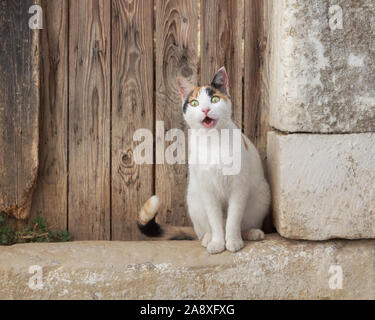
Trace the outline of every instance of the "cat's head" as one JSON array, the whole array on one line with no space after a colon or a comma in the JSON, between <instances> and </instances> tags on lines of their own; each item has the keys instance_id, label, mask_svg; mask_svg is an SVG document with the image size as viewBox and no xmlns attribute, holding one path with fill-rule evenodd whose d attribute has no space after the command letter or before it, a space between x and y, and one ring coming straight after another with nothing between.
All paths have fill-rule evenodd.
<instances>
[{"instance_id":1,"label":"cat's head","mask_svg":"<svg viewBox=\"0 0 375 320\"><path fill-rule=\"evenodd\" d=\"M190 83L187 79L179 77L178 76L177 81L182 101L182 108L184 117L188 125L193 129L226 129L231 120L232 110L232 106L229 91L229 84L227 72L223 66L222 68L217 71L210 85L200 87L196 87Z\"/></svg>"}]
</instances>

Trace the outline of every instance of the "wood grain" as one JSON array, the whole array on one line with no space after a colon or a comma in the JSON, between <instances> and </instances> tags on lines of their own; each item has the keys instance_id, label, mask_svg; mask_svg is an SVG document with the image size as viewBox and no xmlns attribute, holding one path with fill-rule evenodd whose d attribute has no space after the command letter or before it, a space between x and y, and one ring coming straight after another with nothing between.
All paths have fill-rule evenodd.
<instances>
[{"instance_id":1,"label":"wood grain","mask_svg":"<svg viewBox=\"0 0 375 320\"><path fill-rule=\"evenodd\" d=\"M38 167L39 115L39 30L30 30L28 22L30 16L28 12L31 5L40 3L32 0L15 0L13 1L0 1L0 32L1 36L0 47L0 147L0 212L5 212L19 219L26 219L30 213L32 193L35 185Z\"/></svg>"},{"instance_id":2,"label":"wood grain","mask_svg":"<svg viewBox=\"0 0 375 320\"><path fill-rule=\"evenodd\" d=\"M269 27L268 26L271 22L270 7L269 3L273 1L253 0L255 1L245 1L245 58L244 105L244 131L252 140L255 144L260 154L266 174L267 176L267 132L272 129L269 125L268 108L269 101L268 96L269 61L268 57L270 50L267 40ZM263 230L267 233L272 233L276 232L272 220L272 209L266 218L263 224Z\"/></svg>"},{"instance_id":3,"label":"wood grain","mask_svg":"<svg viewBox=\"0 0 375 320\"><path fill-rule=\"evenodd\" d=\"M200 77L202 85L210 84L215 73L220 67L225 66L229 76L231 98L232 96L233 114L234 122L240 127L242 127L242 100L243 78L242 44L244 21L243 7L244 3L243 0L206 0L201 2L201 73Z\"/></svg>"},{"instance_id":4,"label":"wood grain","mask_svg":"<svg viewBox=\"0 0 375 320\"><path fill-rule=\"evenodd\" d=\"M156 121L164 121L165 131L175 128L184 130L187 136L187 128L182 115L182 105L176 82L176 75L182 75L193 83L197 84L197 14L197 0L156 0L156 63L155 67L156 77ZM156 169L155 184L156 194L161 198L161 209L159 213L159 221L175 225L186 225L190 223L187 213L185 200L186 196L187 176L187 164L170 165L166 164L157 164ZM164 144L163 136L157 138L157 143ZM169 147L166 142L165 148Z\"/></svg>"},{"instance_id":5,"label":"wood grain","mask_svg":"<svg viewBox=\"0 0 375 320\"><path fill-rule=\"evenodd\" d=\"M67 134L68 74L68 0L43 0L42 5L44 17L43 21L44 25L41 36L41 106L40 127L39 170L37 186L33 196L31 218L38 216L44 217L51 229L67 229Z\"/></svg>"},{"instance_id":6,"label":"wood grain","mask_svg":"<svg viewBox=\"0 0 375 320\"><path fill-rule=\"evenodd\" d=\"M261 155L264 164L266 160L266 136L269 128L268 123L268 114L267 107L262 101L262 92L264 83L262 74L265 48L264 27L264 15L263 0L256 0L252 1L245 1L245 61L244 94L244 132L256 145Z\"/></svg>"},{"instance_id":7,"label":"wood grain","mask_svg":"<svg viewBox=\"0 0 375 320\"><path fill-rule=\"evenodd\" d=\"M112 141L112 240L138 240L142 238L136 225L137 215L142 206L153 193L153 165L138 165L134 163L133 154L138 142L133 142L133 136L136 130L142 128L153 132L154 126L153 121L154 115L153 96L154 92L153 69L153 1L147 0L126 1L118 0L113 0L112 5L112 42L113 46L112 57Z\"/></svg>"},{"instance_id":8,"label":"wood grain","mask_svg":"<svg viewBox=\"0 0 375 320\"><path fill-rule=\"evenodd\" d=\"M187 77L194 83L208 84L216 70L225 64L229 74L235 121L258 147L264 164L266 160L266 134L268 130L268 79L269 69L267 55L270 49L266 42L269 18L263 19L270 1L254 0L109 0L42 0L44 11L44 28L41 34L41 100L40 129L38 129L39 95L38 32L33 32L27 27L28 9L35 1L29 0L0 1L0 122L2 126L0 164L0 211L6 211L21 219L27 216L38 168L38 133L40 133L39 152L40 166L36 189L33 197L31 216L42 215L53 228L69 228L77 240L134 240L143 239L135 225L136 214L148 197L155 193L161 198L160 222L176 225L190 225L185 203L188 165L136 165L133 160L134 149L133 134L138 128L147 128L155 133L156 121L164 121L165 132L175 127L187 131L175 78L178 74ZM200 38L200 56L198 61L198 34ZM158 144L164 144L164 137L158 136ZM201 66L199 78L197 74L198 62ZM199 34L198 3L201 27ZM154 43L154 26L157 37ZM165 143L164 152L170 143Z\"/></svg>"},{"instance_id":9,"label":"wood grain","mask_svg":"<svg viewBox=\"0 0 375 320\"><path fill-rule=\"evenodd\" d=\"M110 240L110 234L110 18L111 2L106 0L70 0L70 7L69 72L69 169L68 224L69 230L77 240Z\"/></svg>"}]
</instances>

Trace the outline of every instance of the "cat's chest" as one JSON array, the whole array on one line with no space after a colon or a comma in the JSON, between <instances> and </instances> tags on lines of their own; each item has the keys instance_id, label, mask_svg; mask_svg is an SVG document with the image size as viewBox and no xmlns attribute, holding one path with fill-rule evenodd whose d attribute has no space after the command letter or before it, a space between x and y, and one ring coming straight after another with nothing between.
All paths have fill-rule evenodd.
<instances>
[{"instance_id":1,"label":"cat's chest","mask_svg":"<svg viewBox=\"0 0 375 320\"><path fill-rule=\"evenodd\" d=\"M209 142L207 143L203 138L203 142L198 140L198 142L190 145L189 152L189 164L195 165L197 169L203 172L208 172L215 173L215 171L223 171L223 169L227 169L233 167L233 164L237 162L241 162L241 152L234 153L231 145L227 145L219 140L214 143Z\"/></svg>"},{"instance_id":2,"label":"cat's chest","mask_svg":"<svg viewBox=\"0 0 375 320\"><path fill-rule=\"evenodd\" d=\"M223 175L222 170L219 165L197 165L190 167L190 172L192 179L195 179L195 185L199 185L202 189L202 191L213 192L216 194L220 195L220 198L225 199L230 193L232 189L234 176Z\"/></svg>"}]
</instances>

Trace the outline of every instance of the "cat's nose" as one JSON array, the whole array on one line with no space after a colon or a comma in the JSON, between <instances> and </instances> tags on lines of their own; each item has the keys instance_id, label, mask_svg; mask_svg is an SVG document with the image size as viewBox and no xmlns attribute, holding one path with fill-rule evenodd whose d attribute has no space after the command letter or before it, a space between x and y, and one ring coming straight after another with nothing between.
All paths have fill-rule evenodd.
<instances>
[{"instance_id":1,"label":"cat's nose","mask_svg":"<svg viewBox=\"0 0 375 320\"><path fill-rule=\"evenodd\" d=\"M202 111L207 117L207 115L210 110L211 109L207 107L207 108L202 109Z\"/></svg>"}]
</instances>

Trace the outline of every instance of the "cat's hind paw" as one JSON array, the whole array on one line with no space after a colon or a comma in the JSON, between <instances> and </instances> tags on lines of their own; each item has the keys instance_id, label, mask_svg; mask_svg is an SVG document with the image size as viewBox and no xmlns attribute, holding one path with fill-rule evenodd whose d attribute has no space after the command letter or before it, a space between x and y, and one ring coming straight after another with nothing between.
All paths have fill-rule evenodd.
<instances>
[{"instance_id":1,"label":"cat's hind paw","mask_svg":"<svg viewBox=\"0 0 375 320\"><path fill-rule=\"evenodd\" d=\"M243 248L244 247L244 243L242 239L237 239L239 240L227 240L226 243L226 248L227 250L232 252L236 252Z\"/></svg>"},{"instance_id":2,"label":"cat's hind paw","mask_svg":"<svg viewBox=\"0 0 375 320\"><path fill-rule=\"evenodd\" d=\"M216 254L221 252L225 250L225 244L224 242L212 241L208 244L207 249L207 251L211 254Z\"/></svg>"},{"instance_id":3,"label":"cat's hind paw","mask_svg":"<svg viewBox=\"0 0 375 320\"><path fill-rule=\"evenodd\" d=\"M263 231L259 229L249 229L251 230L244 231L242 234L243 239L247 240L248 241L256 241L263 240L265 236Z\"/></svg>"}]
</instances>

